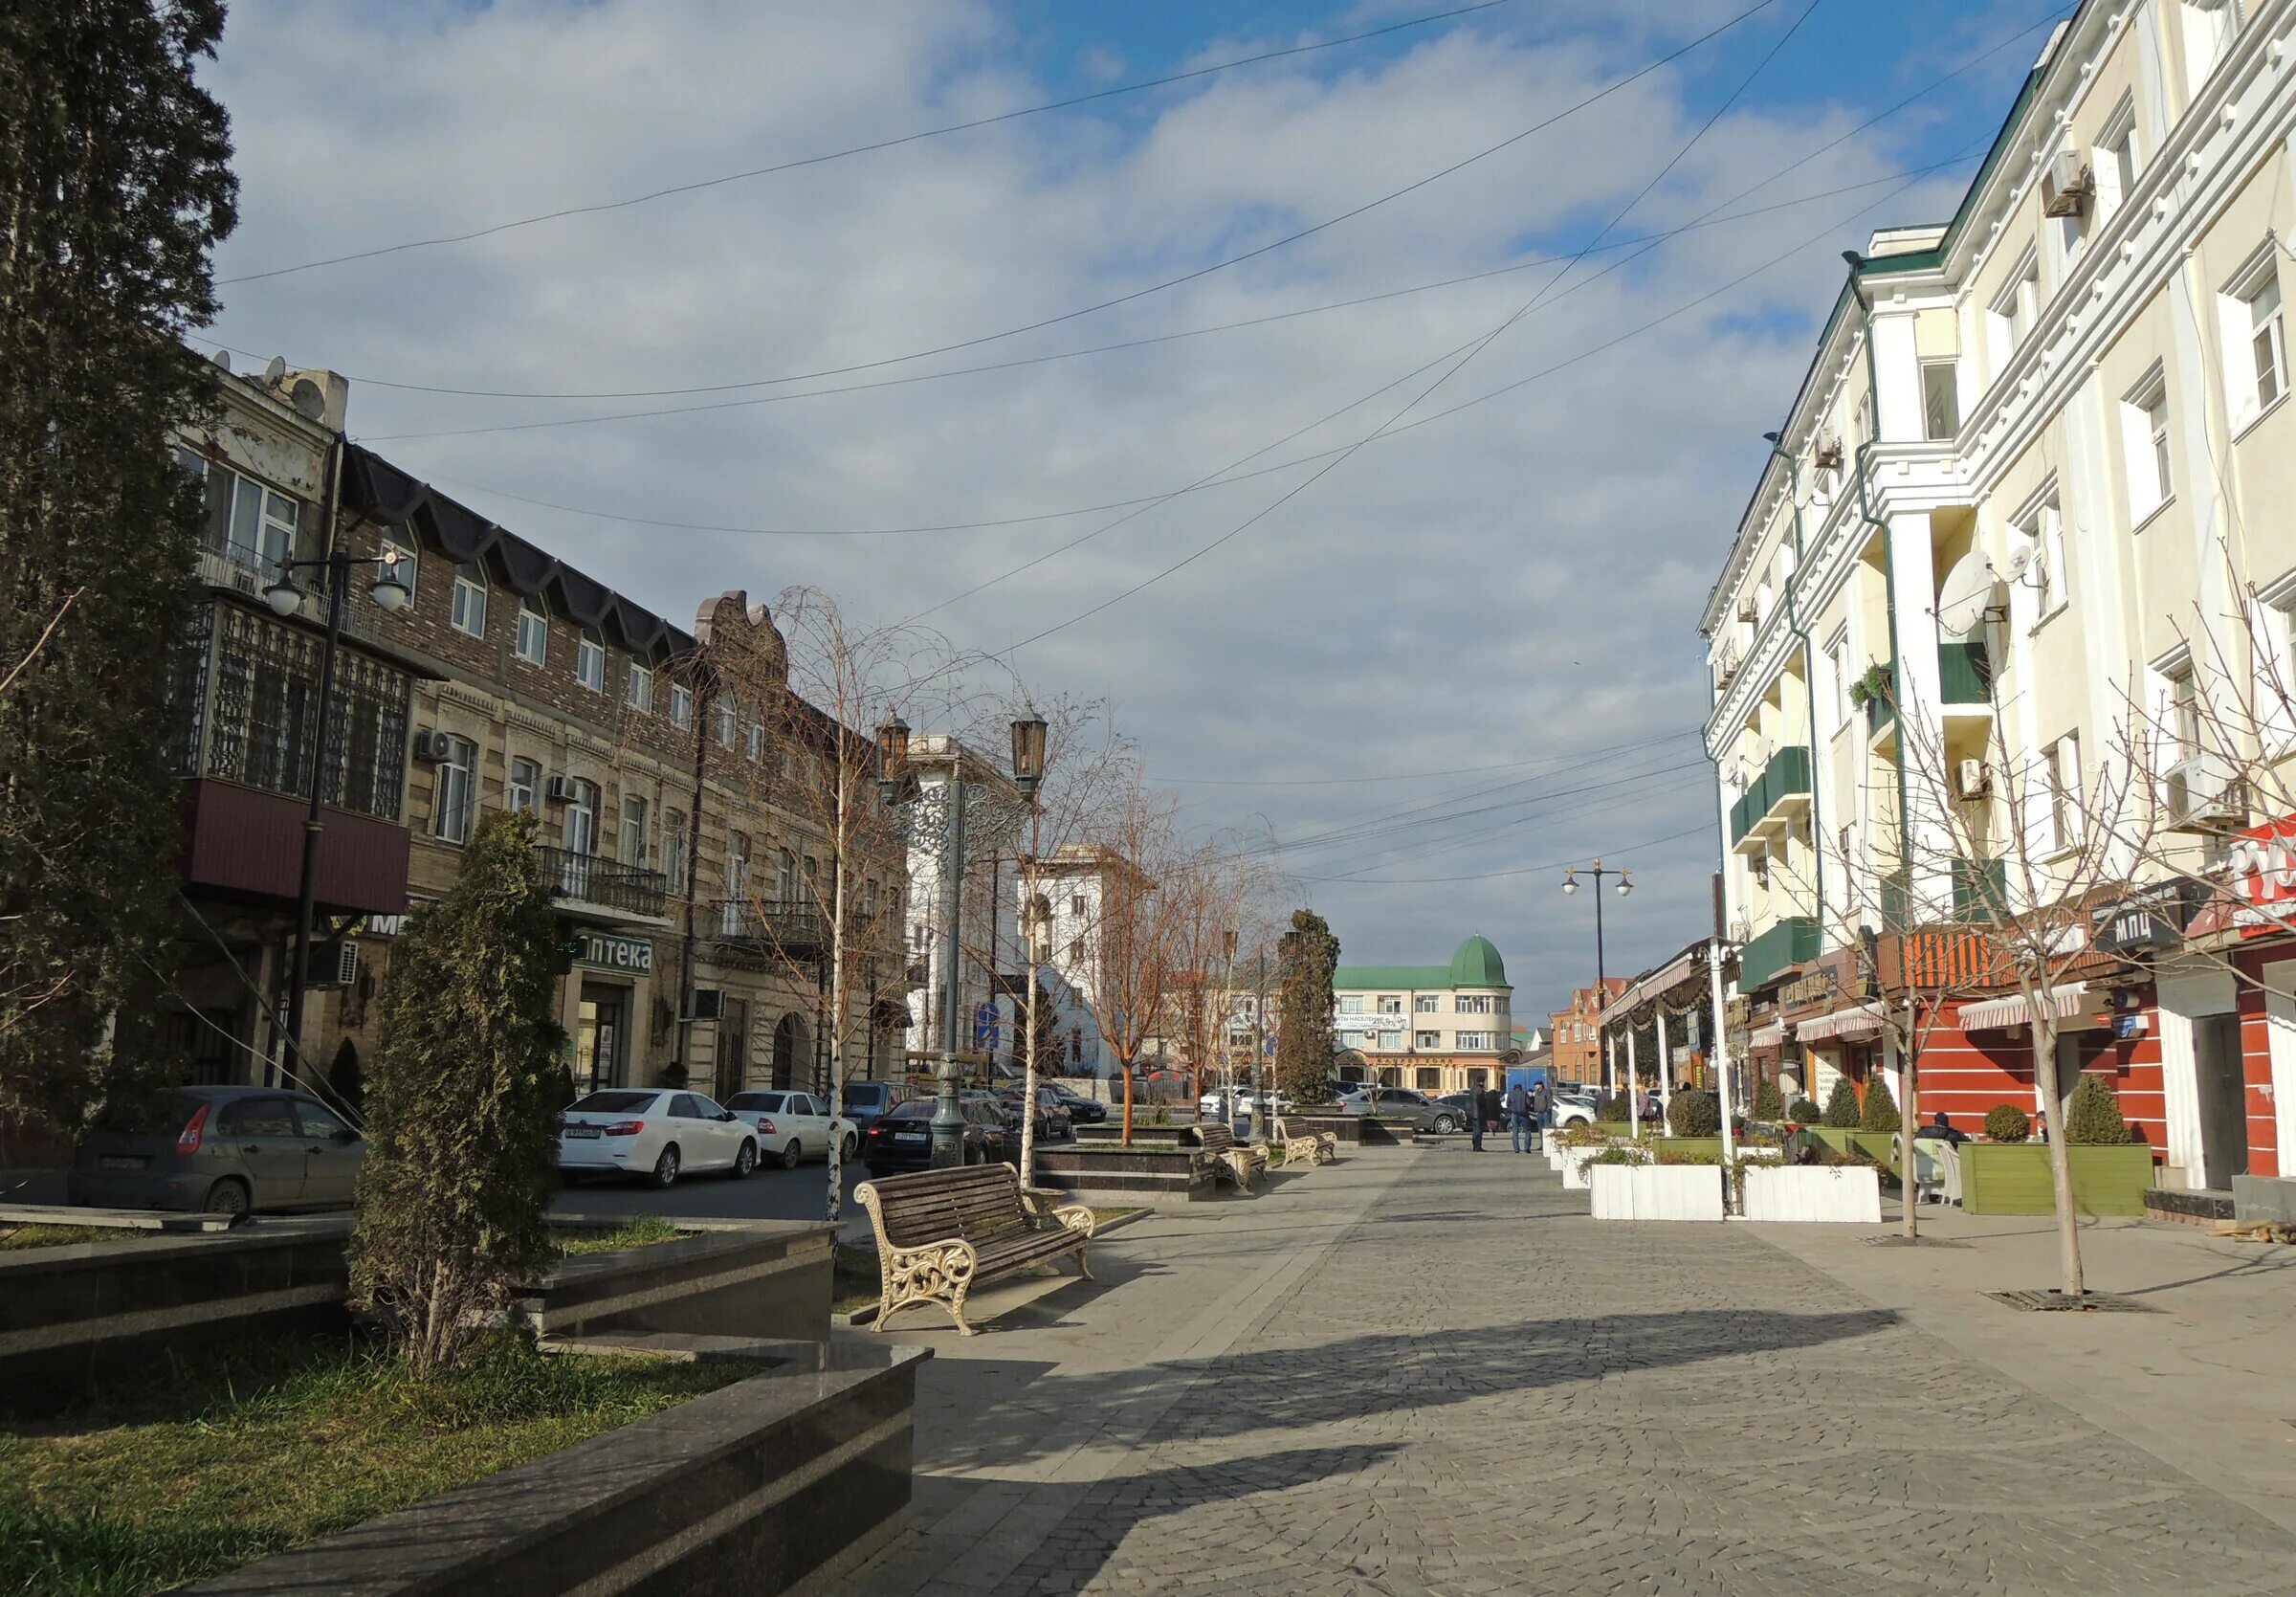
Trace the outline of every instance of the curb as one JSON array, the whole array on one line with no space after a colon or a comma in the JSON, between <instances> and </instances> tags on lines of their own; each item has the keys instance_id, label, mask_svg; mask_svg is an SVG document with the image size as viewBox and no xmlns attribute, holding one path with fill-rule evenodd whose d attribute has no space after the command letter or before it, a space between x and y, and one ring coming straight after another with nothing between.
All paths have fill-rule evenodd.
<instances>
[{"instance_id":1,"label":"curb","mask_svg":"<svg viewBox=\"0 0 2296 1597\"><path fill-rule=\"evenodd\" d=\"M871 1304L848 1313L831 1313L828 1320L832 1327L850 1329L865 1327L872 1323L877 1316L877 1305ZM1097 1242L1112 1232L1128 1226L1153 1217L1157 1211L1153 1207L1144 1207L1095 1227L1093 1240Z\"/></svg>"}]
</instances>

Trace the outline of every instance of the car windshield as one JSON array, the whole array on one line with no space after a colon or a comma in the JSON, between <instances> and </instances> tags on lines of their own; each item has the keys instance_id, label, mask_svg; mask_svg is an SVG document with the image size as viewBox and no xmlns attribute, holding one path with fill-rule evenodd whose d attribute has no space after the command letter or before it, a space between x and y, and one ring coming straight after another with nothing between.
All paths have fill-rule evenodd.
<instances>
[{"instance_id":1,"label":"car windshield","mask_svg":"<svg viewBox=\"0 0 2296 1597\"><path fill-rule=\"evenodd\" d=\"M570 1105L566 1113L594 1113L605 1114L627 1113L650 1108L658 1095L651 1092L629 1091L606 1091L591 1094Z\"/></svg>"},{"instance_id":2,"label":"car windshield","mask_svg":"<svg viewBox=\"0 0 2296 1597\"><path fill-rule=\"evenodd\" d=\"M930 1119L935 1109L935 1100L920 1098L895 1107L885 1119L914 1120Z\"/></svg>"},{"instance_id":3,"label":"car windshield","mask_svg":"<svg viewBox=\"0 0 2296 1597\"><path fill-rule=\"evenodd\" d=\"M886 1084L851 1083L845 1086L844 1098L846 1106L852 1109L869 1109L882 1105L888 1094Z\"/></svg>"},{"instance_id":4,"label":"car windshield","mask_svg":"<svg viewBox=\"0 0 2296 1597\"><path fill-rule=\"evenodd\" d=\"M784 1095L779 1093L746 1092L732 1096L727 1101L727 1107L739 1111L762 1111L769 1113L780 1112L783 1108Z\"/></svg>"}]
</instances>

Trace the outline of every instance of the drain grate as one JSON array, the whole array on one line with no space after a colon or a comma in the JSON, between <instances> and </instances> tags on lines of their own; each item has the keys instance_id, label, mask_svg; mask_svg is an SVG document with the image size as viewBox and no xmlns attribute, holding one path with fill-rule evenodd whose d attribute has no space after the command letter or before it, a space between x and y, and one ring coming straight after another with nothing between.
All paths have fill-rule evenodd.
<instances>
[{"instance_id":1,"label":"drain grate","mask_svg":"<svg viewBox=\"0 0 2296 1597\"><path fill-rule=\"evenodd\" d=\"M1986 1292L1982 1295L2014 1308L2028 1311L2092 1312L2158 1312L2151 1306L2123 1296L2090 1292L2077 1298L2068 1298L2057 1289Z\"/></svg>"}]
</instances>

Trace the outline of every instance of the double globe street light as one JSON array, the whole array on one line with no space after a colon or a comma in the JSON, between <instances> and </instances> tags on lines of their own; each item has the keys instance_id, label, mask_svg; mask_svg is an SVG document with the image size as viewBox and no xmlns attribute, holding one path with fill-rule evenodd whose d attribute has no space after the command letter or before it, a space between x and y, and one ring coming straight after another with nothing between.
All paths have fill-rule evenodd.
<instances>
[{"instance_id":1,"label":"double globe street light","mask_svg":"<svg viewBox=\"0 0 2296 1597\"><path fill-rule=\"evenodd\" d=\"M1608 999L1603 943L1601 884L1605 877L1616 878L1614 891L1622 898L1630 895L1632 888L1629 870L1605 868L1598 856L1590 868L1568 867L1560 889L1566 896L1575 895L1580 886L1577 876L1582 873L1593 879L1598 968L1598 982L1596 991L1598 1050L1603 1060L1607 1059L1603 1034L1603 1015Z\"/></svg>"}]
</instances>

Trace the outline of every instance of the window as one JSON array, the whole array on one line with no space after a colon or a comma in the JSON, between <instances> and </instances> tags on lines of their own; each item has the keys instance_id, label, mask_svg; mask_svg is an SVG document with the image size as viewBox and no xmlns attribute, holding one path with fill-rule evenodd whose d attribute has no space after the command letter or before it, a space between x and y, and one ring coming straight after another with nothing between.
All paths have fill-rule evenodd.
<instances>
[{"instance_id":1,"label":"window","mask_svg":"<svg viewBox=\"0 0 2296 1597\"><path fill-rule=\"evenodd\" d=\"M536 813L541 784L541 768L536 761L519 758L509 761L506 792L507 809L513 813Z\"/></svg>"},{"instance_id":2,"label":"window","mask_svg":"<svg viewBox=\"0 0 2296 1597\"><path fill-rule=\"evenodd\" d=\"M1950 358L1920 362L1922 386L1925 439L1932 441L1950 441L1957 434L1959 424L1957 382L1957 362Z\"/></svg>"},{"instance_id":3,"label":"window","mask_svg":"<svg viewBox=\"0 0 2296 1597\"><path fill-rule=\"evenodd\" d=\"M2091 164L2098 190L2097 203L2100 217L2110 217L2126 203L2135 187L2139 171L2133 97L2124 97L2100 137Z\"/></svg>"},{"instance_id":4,"label":"window","mask_svg":"<svg viewBox=\"0 0 2296 1597\"><path fill-rule=\"evenodd\" d=\"M1461 1050L1493 1050L1496 1046L1496 1033L1491 1031L1463 1031L1455 1033L1455 1047Z\"/></svg>"},{"instance_id":5,"label":"window","mask_svg":"<svg viewBox=\"0 0 2296 1597\"><path fill-rule=\"evenodd\" d=\"M2124 398L2121 409L2126 481L2131 525L2142 522L2167 501L2174 492L2169 443L2169 409L2163 373L2157 366Z\"/></svg>"},{"instance_id":6,"label":"window","mask_svg":"<svg viewBox=\"0 0 2296 1597\"><path fill-rule=\"evenodd\" d=\"M1358 1015L1363 1013L1363 998L1359 995L1349 995L1338 998L1338 1010L1341 1014Z\"/></svg>"},{"instance_id":7,"label":"window","mask_svg":"<svg viewBox=\"0 0 2296 1597\"><path fill-rule=\"evenodd\" d=\"M457 631L474 637L483 637L485 630L488 589L483 571L475 564L464 563L456 566L452 596L451 624Z\"/></svg>"},{"instance_id":8,"label":"window","mask_svg":"<svg viewBox=\"0 0 2296 1597\"><path fill-rule=\"evenodd\" d=\"M685 817L675 810L665 813L664 851L664 873L667 879L667 890L673 895L681 895L685 892L688 867L688 843Z\"/></svg>"},{"instance_id":9,"label":"window","mask_svg":"<svg viewBox=\"0 0 2296 1597\"><path fill-rule=\"evenodd\" d=\"M205 528L203 543L209 550L267 579L276 574L278 564L294 556L299 519L299 502L184 448L176 455L183 468L204 478Z\"/></svg>"},{"instance_id":10,"label":"window","mask_svg":"<svg viewBox=\"0 0 2296 1597\"><path fill-rule=\"evenodd\" d=\"M2225 362L2233 426L2243 427L2276 404L2287 391L2287 366L2283 301L2270 244L2264 253L2241 275L2223 296L2220 307L2227 344Z\"/></svg>"},{"instance_id":11,"label":"window","mask_svg":"<svg viewBox=\"0 0 2296 1597\"><path fill-rule=\"evenodd\" d=\"M1378 1001L1378 1013L1399 1015L1404 1012L1402 995L1380 995Z\"/></svg>"},{"instance_id":12,"label":"window","mask_svg":"<svg viewBox=\"0 0 2296 1597\"><path fill-rule=\"evenodd\" d=\"M2007 364L2031 332L2040 307L2040 274L2037 256L2029 250L2012 275L2010 282L1992 305L1997 370Z\"/></svg>"},{"instance_id":13,"label":"window","mask_svg":"<svg viewBox=\"0 0 2296 1597\"><path fill-rule=\"evenodd\" d=\"M2181 0L2188 94L2196 94L2225 55L2238 22L2233 0Z\"/></svg>"},{"instance_id":14,"label":"window","mask_svg":"<svg viewBox=\"0 0 2296 1597\"><path fill-rule=\"evenodd\" d=\"M576 779L569 783L563 833L563 848L571 854L586 856L596 854L598 838L599 787L587 780Z\"/></svg>"},{"instance_id":15,"label":"window","mask_svg":"<svg viewBox=\"0 0 2296 1597\"><path fill-rule=\"evenodd\" d=\"M471 834L475 803L475 746L466 739L447 735L438 740L443 750L433 775L431 829L435 837L457 845L467 842Z\"/></svg>"},{"instance_id":16,"label":"window","mask_svg":"<svg viewBox=\"0 0 2296 1597\"><path fill-rule=\"evenodd\" d=\"M1077 917L1082 917L1087 913L1086 900L1083 895L1071 895L1071 914Z\"/></svg>"},{"instance_id":17,"label":"window","mask_svg":"<svg viewBox=\"0 0 2296 1597\"><path fill-rule=\"evenodd\" d=\"M404 589L407 596L406 604L410 608L417 590L418 558L416 548L386 534L380 540L379 554L383 563L379 569L380 579L390 581Z\"/></svg>"},{"instance_id":18,"label":"window","mask_svg":"<svg viewBox=\"0 0 2296 1597\"><path fill-rule=\"evenodd\" d=\"M539 667L546 661L548 628L546 616L522 601L517 625L515 644L518 656Z\"/></svg>"},{"instance_id":19,"label":"window","mask_svg":"<svg viewBox=\"0 0 2296 1597\"><path fill-rule=\"evenodd\" d=\"M1825 650L1834 711L1834 721L1837 727L1849 724L1854 707L1848 697L1849 679L1846 628L1835 632Z\"/></svg>"},{"instance_id":20,"label":"window","mask_svg":"<svg viewBox=\"0 0 2296 1597\"><path fill-rule=\"evenodd\" d=\"M622 805L621 845L618 857L623 861L634 866L645 867L650 856L648 826L649 807L646 799L625 796Z\"/></svg>"},{"instance_id":21,"label":"window","mask_svg":"<svg viewBox=\"0 0 2296 1597\"><path fill-rule=\"evenodd\" d=\"M2082 783L2078 733L2069 733L2042 749L2047 825L2046 851L2052 854L2076 847L2082 838Z\"/></svg>"},{"instance_id":22,"label":"window","mask_svg":"<svg viewBox=\"0 0 2296 1597\"><path fill-rule=\"evenodd\" d=\"M2025 540L2030 558L2020 584L2035 596L2035 625L2050 617L2064 606L2069 589L2060 501L2053 490L2048 492L2019 521L2016 528Z\"/></svg>"},{"instance_id":23,"label":"window","mask_svg":"<svg viewBox=\"0 0 2296 1597\"><path fill-rule=\"evenodd\" d=\"M1441 1009L1441 996L1437 994L1420 994L1415 997L1414 1008L1416 1013L1438 1013Z\"/></svg>"},{"instance_id":24,"label":"window","mask_svg":"<svg viewBox=\"0 0 2296 1597\"><path fill-rule=\"evenodd\" d=\"M650 713L652 707L653 675L651 669L633 660L629 669L627 692L627 704L639 713Z\"/></svg>"},{"instance_id":25,"label":"window","mask_svg":"<svg viewBox=\"0 0 2296 1597\"><path fill-rule=\"evenodd\" d=\"M606 654L603 636L597 629L585 627L582 630L578 645L575 676L582 686L595 692L604 692L606 666Z\"/></svg>"},{"instance_id":26,"label":"window","mask_svg":"<svg viewBox=\"0 0 2296 1597\"><path fill-rule=\"evenodd\" d=\"M764 728L761 722L751 722L746 733L746 757L753 764L761 762L763 754L764 741Z\"/></svg>"},{"instance_id":27,"label":"window","mask_svg":"<svg viewBox=\"0 0 2296 1597\"><path fill-rule=\"evenodd\" d=\"M730 699L719 699L715 706L716 738L720 746L730 749L734 747L737 740L738 717L734 706Z\"/></svg>"},{"instance_id":28,"label":"window","mask_svg":"<svg viewBox=\"0 0 2296 1597\"><path fill-rule=\"evenodd\" d=\"M740 901L746 895L749 861L750 838L745 832L730 832L725 872L725 884L729 900Z\"/></svg>"},{"instance_id":29,"label":"window","mask_svg":"<svg viewBox=\"0 0 2296 1597\"><path fill-rule=\"evenodd\" d=\"M1424 1092L1432 1092L1439 1091L1441 1086L1441 1073L1439 1067L1418 1067L1415 1072L1415 1082L1418 1089Z\"/></svg>"},{"instance_id":30,"label":"window","mask_svg":"<svg viewBox=\"0 0 2296 1597\"><path fill-rule=\"evenodd\" d=\"M2296 573L2289 574L2262 590L2252 622L2252 652L2257 678L2256 714L2266 753L2275 754L2296 738Z\"/></svg>"},{"instance_id":31,"label":"window","mask_svg":"<svg viewBox=\"0 0 2296 1597\"><path fill-rule=\"evenodd\" d=\"M796 857L788 849L783 849L777 854L775 900L784 904L794 904L799 897L798 873ZM920 927L919 932L928 935L926 928ZM920 936L920 947L924 943L924 938Z\"/></svg>"},{"instance_id":32,"label":"window","mask_svg":"<svg viewBox=\"0 0 2296 1597\"><path fill-rule=\"evenodd\" d=\"M1490 995L1469 995L1456 998L1456 1012L1464 1014L1492 1014L1497 1012L1496 999Z\"/></svg>"},{"instance_id":33,"label":"window","mask_svg":"<svg viewBox=\"0 0 2296 1597\"><path fill-rule=\"evenodd\" d=\"M692 689L685 683L673 683L670 695L670 714L673 724L682 729L692 728L694 714L694 702Z\"/></svg>"},{"instance_id":34,"label":"window","mask_svg":"<svg viewBox=\"0 0 2296 1597\"><path fill-rule=\"evenodd\" d=\"M2201 744L2200 706L2196 675L2188 657L2160 668L2160 702L2159 730L2164 741L2163 765L2176 765L2199 752Z\"/></svg>"},{"instance_id":35,"label":"window","mask_svg":"<svg viewBox=\"0 0 2296 1597\"><path fill-rule=\"evenodd\" d=\"M1419 1031L1414 1033L1414 1046L1423 1049L1432 1049L1440 1046L1440 1032L1431 1031Z\"/></svg>"}]
</instances>

